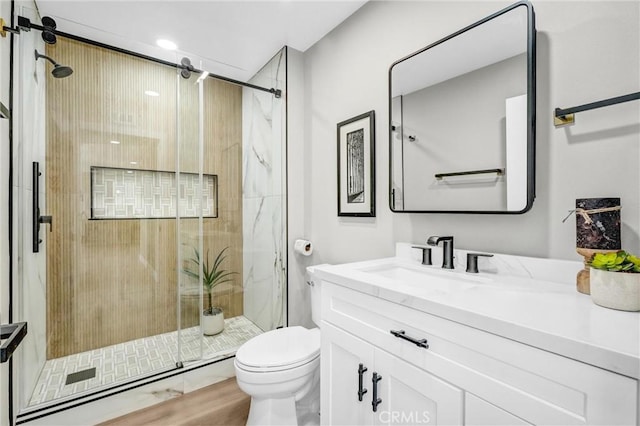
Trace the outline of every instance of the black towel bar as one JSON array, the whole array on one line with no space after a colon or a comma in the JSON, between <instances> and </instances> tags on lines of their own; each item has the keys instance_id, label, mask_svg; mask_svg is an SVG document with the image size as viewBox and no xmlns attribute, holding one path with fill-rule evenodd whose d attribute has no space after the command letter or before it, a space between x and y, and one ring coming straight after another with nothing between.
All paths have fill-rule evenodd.
<instances>
[{"instance_id":1,"label":"black towel bar","mask_svg":"<svg viewBox=\"0 0 640 426\"><path fill-rule=\"evenodd\" d=\"M640 92L636 92L630 94L607 99L564 109L556 108L554 114L554 125L557 127L563 125L574 123L575 119L574 114L580 112L599 108L640 99Z\"/></svg>"},{"instance_id":2,"label":"black towel bar","mask_svg":"<svg viewBox=\"0 0 640 426\"><path fill-rule=\"evenodd\" d=\"M480 174L490 174L494 173L499 176L504 175L504 169L498 168L493 169L489 169L477 170L457 172L443 173L439 173L434 175L436 179L441 180L442 178L456 176L462 176Z\"/></svg>"}]
</instances>

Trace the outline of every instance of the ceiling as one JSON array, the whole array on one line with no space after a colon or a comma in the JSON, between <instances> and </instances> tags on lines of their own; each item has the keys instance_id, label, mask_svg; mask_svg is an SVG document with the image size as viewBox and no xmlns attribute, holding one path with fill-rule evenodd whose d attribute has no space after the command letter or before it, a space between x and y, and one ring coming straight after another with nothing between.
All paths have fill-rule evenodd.
<instances>
[{"instance_id":1,"label":"ceiling","mask_svg":"<svg viewBox=\"0 0 640 426\"><path fill-rule=\"evenodd\" d=\"M279 49L286 45L300 51L305 51L364 4L367 0L350 0L312 1L300 0L278 1L187 1L129 1L119 0L111 1L89 0L78 1L36 0L41 16L51 16L56 20L58 30L174 62L179 62L181 57L188 56L194 65L210 72L247 82ZM172 40L179 46L177 52L170 52L156 47L156 40L161 38Z\"/></svg>"}]
</instances>

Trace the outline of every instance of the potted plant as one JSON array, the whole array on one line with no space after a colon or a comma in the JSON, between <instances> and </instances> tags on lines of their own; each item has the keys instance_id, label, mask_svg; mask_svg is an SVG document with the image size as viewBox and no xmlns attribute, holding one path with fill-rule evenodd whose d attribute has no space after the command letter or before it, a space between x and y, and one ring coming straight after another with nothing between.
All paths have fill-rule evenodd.
<instances>
[{"instance_id":1,"label":"potted plant","mask_svg":"<svg viewBox=\"0 0 640 426\"><path fill-rule=\"evenodd\" d=\"M623 250L607 253L596 253L589 262L590 267L591 295L595 304L609 308L628 311L640 311L640 258L630 254Z\"/></svg>"},{"instance_id":2,"label":"potted plant","mask_svg":"<svg viewBox=\"0 0 640 426\"><path fill-rule=\"evenodd\" d=\"M221 269L221 265L226 257L223 253L229 248L227 246L219 252L214 261L210 263L208 249L206 258L203 262L197 249L194 248L194 257L189 260L195 266L192 268L184 268L183 272L190 277L199 280L200 266L202 261L202 280L203 287L207 294L207 306L203 311L202 326L203 334L208 335L214 335L220 333L224 328L224 316L221 308L213 306L212 299L213 289L221 283L232 281L231 276L237 272L231 272Z\"/></svg>"}]
</instances>

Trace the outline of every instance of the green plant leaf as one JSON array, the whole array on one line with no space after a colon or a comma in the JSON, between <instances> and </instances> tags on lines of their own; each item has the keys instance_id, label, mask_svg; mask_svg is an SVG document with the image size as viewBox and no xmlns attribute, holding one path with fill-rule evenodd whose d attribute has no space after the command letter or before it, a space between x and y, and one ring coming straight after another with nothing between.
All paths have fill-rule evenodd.
<instances>
[{"instance_id":1,"label":"green plant leaf","mask_svg":"<svg viewBox=\"0 0 640 426\"><path fill-rule=\"evenodd\" d=\"M620 265L621 271L626 272L632 270L634 266L632 263L626 263L622 265Z\"/></svg>"},{"instance_id":2,"label":"green plant leaf","mask_svg":"<svg viewBox=\"0 0 640 426\"><path fill-rule=\"evenodd\" d=\"M640 268L640 258L633 255L628 255L627 258L628 262L629 261L636 266L639 266Z\"/></svg>"},{"instance_id":3,"label":"green plant leaf","mask_svg":"<svg viewBox=\"0 0 640 426\"><path fill-rule=\"evenodd\" d=\"M225 254L224 254L228 247L224 247L217 255L212 265L210 261L210 252L207 250L206 258L202 259L198 250L194 248L194 257L189 260L192 261L196 268L184 268L183 273L192 278L198 280L200 279L200 265L202 262L202 278L203 286L209 295L214 288L221 283L233 281L232 276L237 273L221 269L222 264L226 258Z\"/></svg>"},{"instance_id":4,"label":"green plant leaf","mask_svg":"<svg viewBox=\"0 0 640 426\"><path fill-rule=\"evenodd\" d=\"M623 250L609 253L595 253L588 263L592 268L615 272L619 272L636 273L640 272L640 258L630 254Z\"/></svg>"}]
</instances>

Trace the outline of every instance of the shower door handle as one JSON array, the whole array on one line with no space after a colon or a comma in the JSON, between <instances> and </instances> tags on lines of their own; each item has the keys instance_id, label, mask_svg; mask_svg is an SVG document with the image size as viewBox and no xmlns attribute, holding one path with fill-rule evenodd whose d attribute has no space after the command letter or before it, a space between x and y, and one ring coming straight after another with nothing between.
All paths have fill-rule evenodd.
<instances>
[{"instance_id":1,"label":"shower door handle","mask_svg":"<svg viewBox=\"0 0 640 426\"><path fill-rule=\"evenodd\" d=\"M41 224L49 224L50 232L52 232L53 224L53 220L52 216L40 216L39 197L39 178L41 174L39 170L39 162L33 162L32 165L32 240L32 249L33 253L39 253L39 246L42 241L39 236Z\"/></svg>"}]
</instances>

